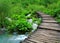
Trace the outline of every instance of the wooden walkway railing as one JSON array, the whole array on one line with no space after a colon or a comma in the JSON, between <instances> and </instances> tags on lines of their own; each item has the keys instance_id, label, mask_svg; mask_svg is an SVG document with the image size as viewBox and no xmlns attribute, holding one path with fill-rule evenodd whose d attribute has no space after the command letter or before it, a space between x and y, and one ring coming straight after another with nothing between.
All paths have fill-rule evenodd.
<instances>
[{"instance_id":1,"label":"wooden walkway railing","mask_svg":"<svg viewBox=\"0 0 60 43\"><path fill-rule=\"evenodd\" d=\"M21 43L60 43L60 28L59 24L55 21L53 17L50 16L40 12L37 12L37 14L39 14L42 18L42 20L43 18L42 23L38 28L36 32L33 32L35 33L30 36L29 35L29 39L28 37L24 42Z\"/></svg>"}]
</instances>

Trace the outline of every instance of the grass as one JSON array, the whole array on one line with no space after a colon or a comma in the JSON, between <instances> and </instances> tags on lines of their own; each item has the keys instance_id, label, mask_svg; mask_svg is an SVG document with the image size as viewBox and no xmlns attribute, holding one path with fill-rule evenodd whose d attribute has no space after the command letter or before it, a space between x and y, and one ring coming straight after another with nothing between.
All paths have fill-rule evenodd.
<instances>
[{"instance_id":1,"label":"grass","mask_svg":"<svg viewBox=\"0 0 60 43\"><path fill-rule=\"evenodd\" d=\"M33 15L37 15L33 12L38 11L40 11L50 15L53 16L60 24L60 0L51 0L53 1L49 0L24 0L26 1L22 0L0 0L0 27L4 27L8 28L6 30L9 32L13 31L13 33L16 29L19 33L19 31L23 31L24 33L29 31L29 33L32 29L31 30L32 26L31 28L32 24L27 22L28 17L29 18L34 20L32 21L38 21L38 22L37 24L38 24L42 23L40 22L39 21L42 21L40 20L36 17ZM31 16L29 17L26 16L29 14L31 14ZM24 25L23 26L23 24L24 24ZM27 24L27 25L26 26L26 24Z\"/></svg>"}]
</instances>

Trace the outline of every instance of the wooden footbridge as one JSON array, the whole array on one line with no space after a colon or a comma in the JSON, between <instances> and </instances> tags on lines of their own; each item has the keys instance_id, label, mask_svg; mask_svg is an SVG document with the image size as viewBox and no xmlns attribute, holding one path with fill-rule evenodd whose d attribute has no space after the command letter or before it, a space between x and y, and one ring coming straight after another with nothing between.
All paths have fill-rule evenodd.
<instances>
[{"instance_id":1,"label":"wooden footbridge","mask_svg":"<svg viewBox=\"0 0 60 43\"><path fill-rule=\"evenodd\" d=\"M43 14L45 13L38 12L36 13L42 17L42 22L40 26L38 27L37 31L36 31L33 33L23 42L21 43L60 43L60 25L56 22L58 21L53 20L55 19L49 15Z\"/></svg>"}]
</instances>

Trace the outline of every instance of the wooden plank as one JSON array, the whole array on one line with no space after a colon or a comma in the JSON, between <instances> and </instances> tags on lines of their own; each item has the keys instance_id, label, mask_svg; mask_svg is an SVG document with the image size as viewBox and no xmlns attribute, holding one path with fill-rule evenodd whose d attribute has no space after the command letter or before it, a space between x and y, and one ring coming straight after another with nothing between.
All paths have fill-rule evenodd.
<instances>
[{"instance_id":1,"label":"wooden plank","mask_svg":"<svg viewBox=\"0 0 60 43\"><path fill-rule=\"evenodd\" d=\"M57 23L54 19L54 18L50 16L40 12L37 12L37 14L41 15L43 20L41 21L43 21L41 25L40 25L38 30L28 38L29 39L23 42L30 43L60 43L60 27L58 23L57 25ZM58 31L59 31L59 32L58 33Z\"/></svg>"},{"instance_id":2,"label":"wooden plank","mask_svg":"<svg viewBox=\"0 0 60 43\"><path fill-rule=\"evenodd\" d=\"M35 33L31 35L31 37L27 40L28 42L28 40L33 41L37 43L41 43L39 42L44 43L55 43L57 40L60 41L60 33L55 31L47 30L42 29L38 29ZM58 38L59 38L59 39L58 40Z\"/></svg>"},{"instance_id":3,"label":"wooden plank","mask_svg":"<svg viewBox=\"0 0 60 43\"><path fill-rule=\"evenodd\" d=\"M39 28L51 29L52 30L60 31L60 28L49 26L39 26Z\"/></svg>"},{"instance_id":4,"label":"wooden plank","mask_svg":"<svg viewBox=\"0 0 60 43\"><path fill-rule=\"evenodd\" d=\"M59 24L53 23L43 23L39 26L49 26L60 27Z\"/></svg>"},{"instance_id":5,"label":"wooden plank","mask_svg":"<svg viewBox=\"0 0 60 43\"><path fill-rule=\"evenodd\" d=\"M43 20L43 22L55 22L57 21L51 20Z\"/></svg>"},{"instance_id":6,"label":"wooden plank","mask_svg":"<svg viewBox=\"0 0 60 43\"><path fill-rule=\"evenodd\" d=\"M44 20L53 20L53 18L41 18Z\"/></svg>"}]
</instances>

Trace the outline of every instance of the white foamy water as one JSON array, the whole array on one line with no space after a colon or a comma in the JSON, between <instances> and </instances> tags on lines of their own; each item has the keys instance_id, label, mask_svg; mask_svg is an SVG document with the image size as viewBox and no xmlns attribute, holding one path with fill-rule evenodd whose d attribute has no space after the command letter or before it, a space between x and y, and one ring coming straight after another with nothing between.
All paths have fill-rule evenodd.
<instances>
[{"instance_id":1,"label":"white foamy water","mask_svg":"<svg viewBox=\"0 0 60 43\"><path fill-rule=\"evenodd\" d=\"M9 39L11 43L20 43L20 42L25 40L27 37L26 35L16 35L18 36L13 36Z\"/></svg>"}]
</instances>

